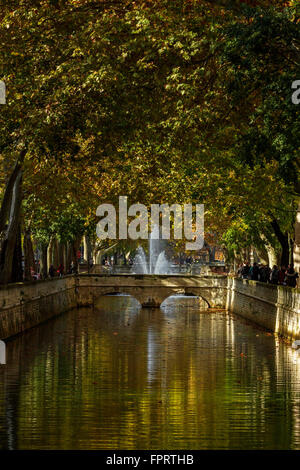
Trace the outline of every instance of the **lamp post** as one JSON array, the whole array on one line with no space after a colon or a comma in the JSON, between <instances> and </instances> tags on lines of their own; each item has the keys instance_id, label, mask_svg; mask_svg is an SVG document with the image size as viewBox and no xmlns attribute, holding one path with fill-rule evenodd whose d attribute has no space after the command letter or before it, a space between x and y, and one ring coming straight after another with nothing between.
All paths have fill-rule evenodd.
<instances>
[{"instance_id":1,"label":"lamp post","mask_svg":"<svg viewBox=\"0 0 300 470\"><path fill-rule=\"evenodd\" d=\"M0 104L6 104L6 86L4 82L2 81L0 81Z\"/></svg>"}]
</instances>

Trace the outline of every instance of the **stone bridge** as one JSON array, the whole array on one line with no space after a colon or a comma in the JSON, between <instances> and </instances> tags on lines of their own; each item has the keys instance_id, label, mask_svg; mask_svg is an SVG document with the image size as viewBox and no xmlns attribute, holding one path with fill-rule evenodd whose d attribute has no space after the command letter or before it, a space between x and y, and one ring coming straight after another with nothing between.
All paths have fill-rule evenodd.
<instances>
[{"instance_id":1,"label":"stone bridge","mask_svg":"<svg viewBox=\"0 0 300 470\"><path fill-rule=\"evenodd\" d=\"M92 305L99 297L106 294L125 293L132 295L144 306L158 307L168 297L177 293L199 296L212 308L224 308L248 320L288 338L300 339L300 289L296 289L253 281L238 279L221 275L129 275L125 274L117 275L97 274L89 274L71 275L53 279L12 284L0 286L0 340L11 337L50 319L70 309L80 306Z\"/></svg>"},{"instance_id":2,"label":"stone bridge","mask_svg":"<svg viewBox=\"0 0 300 470\"><path fill-rule=\"evenodd\" d=\"M76 291L77 303L82 306L94 304L98 297L109 294L113 294L122 293L131 295L138 300L143 307L159 307L165 299L174 294L181 294L189 296L199 296L207 303L208 307L218 308L224 308L226 304L227 290L227 277L222 275L205 276L197 275L155 275L121 274L111 275L103 274L82 274L76 278Z\"/></svg>"}]
</instances>

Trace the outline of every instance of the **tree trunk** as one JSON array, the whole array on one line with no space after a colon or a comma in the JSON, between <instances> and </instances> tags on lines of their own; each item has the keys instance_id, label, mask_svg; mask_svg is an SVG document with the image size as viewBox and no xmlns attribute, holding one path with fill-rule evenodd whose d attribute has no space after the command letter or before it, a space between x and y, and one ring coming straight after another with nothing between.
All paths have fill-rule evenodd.
<instances>
[{"instance_id":1,"label":"tree trunk","mask_svg":"<svg viewBox=\"0 0 300 470\"><path fill-rule=\"evenodd\" d=\"M88 263L90 254L89 243L89 237L86 235L83 236L83 240L84 254L83 252L84 262Z\"/></svg>"},{"instance_id":2,"label":"tree trunk","mask_svg":"<svg viewBox=\"0 0 300 470\"><path fill-rule=\"evenodd\" d=\"M70 267L68 264L67 257L67 249L66 244L62 244L62 257L63 261L62 261L65 268L65 272L67 275Z\"/></svg>"},{"instance_id":3,"label":"tree trunk","mask_svg":"<svg viewBox=\"0 0 300 470\"><path fill-rule=\"evenodd\" d=\"M33 248L30 229L25 230L23 246L24 250L24 279L28 281L32 280L31 273L31 268L35 269L34 268L35 264Z\"/></svg>"},{"instance_id":4,"label":"tree trunk","mask_svg":"<svg viewBox=\"0 0 300 470\"><path fill-rule=\"evenodd\" d=\"M250 256L249 247L244 247L242 251L242 256L244 261L246 262L250 262Z\"/></svg>"},{"instance_id":5,"label":"tree trunk","mask_svg":"<svg viewBox=\"0 0 300 470\"><path fill-rule=\"evenodd\" d=\"M277 253L276 252L274 248L270 245L269 244L266 248L267 250L269 263L268 263L271 268L275 265L279 264L278 263Z\"/></svg>"},{"instance_id":6,"label":"tree trunk","mask_svg":"<svg viewBox=\"0 0 300 470\"><path fill-rule=\"evenodd\" d=\"M71 261L73 261L75 266L76 272L78 272L78 262L77 253L80 247L82 237L79 237L73 241L71 247L71 252L72 258L71 256Z\"/></svg>"},{"instance_id":7,"label":"tree trunk","mask_svg":"<svg viewBox=\"0 0 300 470\"><path fill-rule=\"evenodd\" d=\"M276 236L280 244L282 249L281 256L281 261L280 259L281 266L285 266L287 267L289 263L289 238L287 233L285 234L282 232L277 221L274 218L271 223L271 225Z\"/></svg>"},{"instance_id":8,"label":"tree trunk","mask_svg":"<svg viewBox=\"0 0 300 470\"><path fill-rule=\"evenodd\" d=\"M87 264L88 272L90 272L90 262L92 253L91 244L90 240L88 235L85 234L83 237L84 253L84 260Z\"/></svg>"},{"instance_id":9,"label":"tree trunk","mask_svg":"<svg viewBox=\"0 0 300 470\"><path fill-rule=\"evenodd\" d=\"M66 267L64 263L64 255L63 244L62 242L58 242L58 260L59 264L63 264L65 269L66 269Z\"/></svg>"},{"instance_id":10,"label":"tree trunk","mask_svg":"<svg viewBox=\"0 0 300 470\"><path fill-rule=\"evenodd\" d=\"M72 246L68 241L67 246L67 266L70 267L72 259Z\"/></svg>"},{"instance_id":11,"label":"tree trunk","mask_svg":"<svg viewBox=\"0 0 300 470\"><path fill-rule=\"evenodd\" d=\"M6 225L10 212L11 208L11 204L16 181L20 173L22 173L22 166L26 152L26 149L23 149L20 154L16 162L12 172L8 180L5 191L0 210L0 238L2 233L5 229Z\"/></svg>"},{"instance_id":12,"label":"tree trunk","mask_svg":"<svg viewBox=\"0 0 300 470\"><path fill-rule=\"evenodd\" d=\"M46 279L48 276L47 257L47 253L48 245L46 244L42 244L40 247L41 252L40 267L40 272L42 279Z\"/></svg>"},{"instance_id":13,"label":"tree trunk","mask_svg":"<svg viewBox=\"0 0 300 470\"><path fill-rule=\"evenodd\" d=\"M96 244L94 244L92 248L92 254L93 264L97 264L97 258L98 248Z\"/></svg>"},{"instance_id":14,"label":"tree trunk","mask_svg":"<svg viewBox=\"0 0 300 470\"><path fill-rule=\"evenodd\" d=\"M261 238L264 244L268 259L268 265L272 268L273 266L278 264L277 258L277 254L275 249L274 248L268 241L264 234L260 234L260 238Z\"/></svg>"},{"instance_id":15,"label":"tree trunk","mask_svg":"<svg viewBox=\"0 0 300 470\"><path fill-rule=\"evenodd\" d=\"M11 199L9 219L7 228L4 234L1 250L0 259L0 283L5 284L12 281L13 261L20 220L22 199L22 171L20 167L18 171L19 171L14 183Z\"/></svg>"},{"instance_id":16,"label":"tree trunk","mask_svg":"<svg viewBox=\"0 0 300 470\"><path fill-rule=\"evenodd\" d=\"M54 239L53 244L53 260L54 268L57 269L60 263L59 258L58 241L57 239Z\"/></svg>"},{"instance_id":17,"label":"tree trunk","mask_svg":"<svg viewBox=\"0 0 300 470\"><path fill-rule=\"evenodd\" d=\"M12 270L12 276L11 281L14 282L22 282L23 280L22 258L22 250L21 237L21 233L20 224L17 230L16 239L13 257Z\"/></svg>"},{"instance_id":18,"label":"tree trunk","mask_svg":"<svg viewBox=\"0 0 300 470\"><path fill-rule=\"evenodd\" d=\"M270 260L269 259L268 253L265 247L264 248L260 247L261 248L256 248L257 253L260 259L261 260L262 260L264 264L268 264Z\"/></svg>"},{"instance_id":19,"label":"tree trunk","mask_svg":"<svg viewBox=\"0 0 300 470\"><path fill-rule=\"evenodd\" d=\"M47 251L47 264L48 268L52 265L54 265L53 257L53 253L55 240L53 236L51 236Z\"/></svg>"},{"instance_id":20,"label":"tree trunk","mask_svg":"<svg viewBox=\"0 0 300 470\"><path fill-rule=\"evenodd\" d=\"M295 233L294 244L293 253L294 267L295 271L300 272L300 200L299 202L296 215L295 228Z\"/></svg>"}]
</instances>

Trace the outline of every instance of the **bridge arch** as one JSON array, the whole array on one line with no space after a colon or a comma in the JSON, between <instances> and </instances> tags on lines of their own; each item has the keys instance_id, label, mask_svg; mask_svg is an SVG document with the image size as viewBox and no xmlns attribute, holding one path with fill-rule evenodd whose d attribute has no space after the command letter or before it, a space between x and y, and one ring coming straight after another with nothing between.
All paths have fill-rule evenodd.
<instances>
[{"instance_id":1,"label":"bridge arch","mask_svg":"<svg viewBox=\"0 0 300 470\"><path fill-rule=\"evenodd\" d=\"M140 303L142 307L152 307L159 308L165 300L166 300L170 297L175 296L179 294L183 295L187 297L191 296L201 298L207 305L209 309L211 306L209 300L201 293L197 290L171 287L167 287L148 290L148 289L126 286L127 287L121 287L117 286L115 287L109 286L111 287L99 287L93 288L93 303L95 303L100 297L110 295L123 294L128 295L132 297Z\"/></svg>"},{"instance_id":2,"label":"bridge arch","mask_svg":"<svg viewBox=\"0 0 300 470\"><path fill-rule=\"evenodd\" d=\"M198 298L204 301L209 309L211 306L209 302L204 296L199 294L200 293L187 292L186 292L179 293L185 297L193 297ZM163 304L168 298L172 297L176 297L177 294L179 294L174 292L164 298L161 304Z\"/></svg>"},{"instance_id":3,"label":"bridge arch","mask_svg":"<svg viewBox=\"0 0 300 470\"><path fill-rule=\"evenodd\" d=\"M106 296L112 295L116 296L118 294L128 295L133 298L140 303L141 307L142 305L142 299L140 299L138 295L134 294L130 288L117 288L111 287L109 288L96 288L93 293L93 303L97 302L101 297Z\"/></svg>"},{"instance_id":4,"label":"bridge arch","mask_svg":"<svg viewBox=\"0 0 300 470\"><path fill-rule=\"evenodd\" d=\"M227 279L225 276L219 277L208 276L204 277L199 276L151 275L99 275L92 274L78 276L76 289L77 301L78 305L86 305L93 304L100 296L104 295L121 293L129 295L133 297L144 307L159 307L169 297L175 294L192 295L200 298L207 303L208 308L224 307L226 303L227 287Z\"/></svg>"}]
</instances>

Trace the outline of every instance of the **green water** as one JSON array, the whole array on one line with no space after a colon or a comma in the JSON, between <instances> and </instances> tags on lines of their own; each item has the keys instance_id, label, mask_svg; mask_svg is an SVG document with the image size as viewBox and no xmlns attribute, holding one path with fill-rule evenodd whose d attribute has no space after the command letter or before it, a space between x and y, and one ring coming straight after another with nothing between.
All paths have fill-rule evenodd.
<instances>
[{"instance_id":1,"label":"green water","mask_svg":"<svg viewBox=\"0 0 300 470\"><path fill-rule=\"evenodd\" d=\"M7 342L7 365L0 367L0 449L260 449L300 449L300 356L286 344L238 317L215 311L207 312L196 298L170 298L161 309L140 309L134 298L123 296L102 297L95 309L87 308L72 311Z\"/></svg>"}]
</instances>

